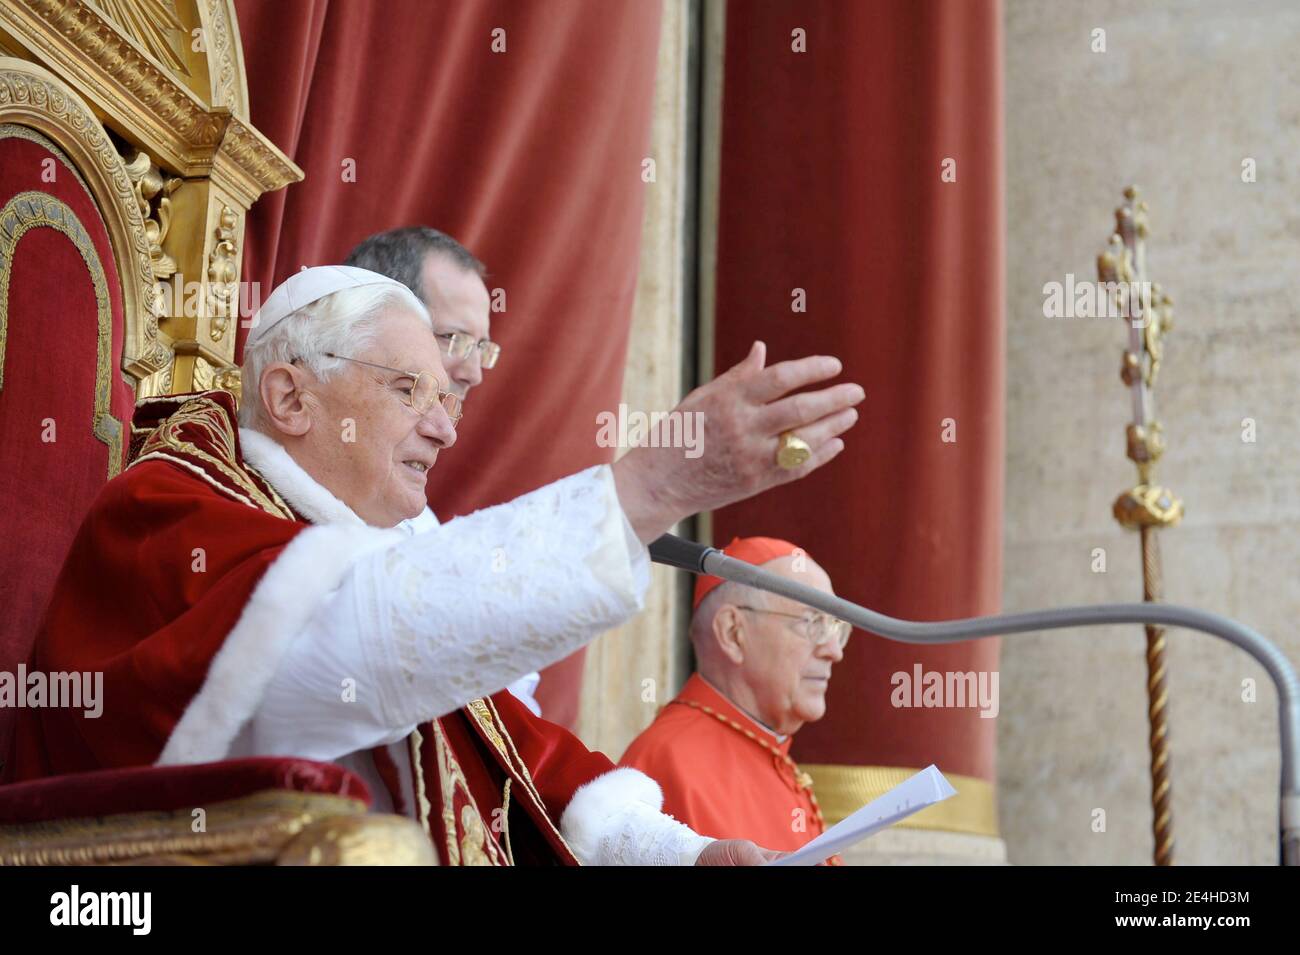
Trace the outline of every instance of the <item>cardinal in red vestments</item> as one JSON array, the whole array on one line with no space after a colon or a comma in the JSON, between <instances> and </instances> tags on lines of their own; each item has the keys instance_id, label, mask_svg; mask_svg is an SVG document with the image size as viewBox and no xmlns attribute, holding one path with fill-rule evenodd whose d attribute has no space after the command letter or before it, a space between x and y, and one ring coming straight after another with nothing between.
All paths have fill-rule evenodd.
<instances>
[{"instance_id":1,"label":"cardinal in red vestments","mask_svg":"<svg viewBox=\"0 0 1300 955\"><path fill-rule=\"evenodd\" d=\"M809 778L789 756L793 735L804 723L820 719L825 713L825 694L834 664L839 661L851 629L848 624L786 598L711 576L699 576L696 583L691 631L698 667L678 696L664 706L652 724L633 741L619 764L641 770L662 786L665 811L702 833L719 838L746 838L776 849L794 850L822 833L826 827ZM727 555L831 593L830 577L803 550L786 541L761 536L733 540L724 550Z\"/></svg>"},{"instance_id":2,"label":"cardinal in red vestments","mask_svg":"<svg viewBox=\"0 0 1300 955\"><path fill-rule=\"evenodd\" d=\"M132 427L132 464L103 490L74 540L37 639L31 668L47 673L103 673L102 713L52 708L20 710L4 782L120 766L209 762L238 756L283 755L338 762L370 782L376 809L406 813L424 825L442 863L762 863L773 855L749 842L713 841L662 813L659 787L638 771L620 769L501 690L513 680L562 657L640 609L648 579L647 543L689 512L740 498L811 471L842 450L843 412L861 399L857 386L824 389L798 408L825 413L798 426L814 457L794 474L761 469L793 411L785 392L839 373L833 359L805 359L765 368L761 345L737 368L686 398L723 426L717 452L748 464L736 472L650 447L563 479L516 500L420 530L410 522L425 509L425 474L454 442L461 398L451 391L427 309L401 284L360 268L306 268L280 286L257 315L245 349L242 407L221 391L143 401Z\"/></svg>"}]
</instances>

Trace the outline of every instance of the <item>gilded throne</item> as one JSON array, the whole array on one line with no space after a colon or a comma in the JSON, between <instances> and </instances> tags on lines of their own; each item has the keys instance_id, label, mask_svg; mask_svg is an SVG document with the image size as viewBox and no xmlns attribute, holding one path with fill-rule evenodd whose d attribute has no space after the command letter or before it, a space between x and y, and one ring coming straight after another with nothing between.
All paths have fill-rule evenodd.
<instances>
[{"instance_id":1,"label":"gilded throne","mask_svg":"<svg viewBox=\"0 0 1300 955\"><path fill-rule=\"evenodd\" d=\"M244 221L257 197L302 179L302 172L250 123L239 33L232 0L7 0L0 10L0 448L0 496L8 514L0 544L0 674L20 674L60 565L84 512L102 485L130 463L132 409L139 398L217 388L239 393L238 367L234 367ZM367 814L369 796L362 781L336 766L291 759L252 759L197 766L113 770L0 786L0 864L425 862L432 854L418 829L402 818ZM17 699L0 697L0 759L8 750Z\"/></svg>"}]
</instances>

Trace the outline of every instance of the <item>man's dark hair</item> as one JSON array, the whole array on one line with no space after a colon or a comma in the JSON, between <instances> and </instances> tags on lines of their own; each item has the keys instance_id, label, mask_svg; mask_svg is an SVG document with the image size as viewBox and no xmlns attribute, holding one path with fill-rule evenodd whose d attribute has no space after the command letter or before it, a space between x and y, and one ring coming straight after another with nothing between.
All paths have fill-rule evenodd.
<instances>
[{"instance_id":1,"label":"man's dark hair","mask_svg":"<svg viewBox=\"0 0 1300 955\"><path fill-rule=\"evenodd\" d=\"M388 276L410 288L423 301L427 300L422 284L423 265L429 254L443 255L457 265L482 277L487 276L484 264L455 239L431 227L413 226L395 229L370 236L353 248L345 261L345 265L367 269Z\"/></svg>"}]
</instances>

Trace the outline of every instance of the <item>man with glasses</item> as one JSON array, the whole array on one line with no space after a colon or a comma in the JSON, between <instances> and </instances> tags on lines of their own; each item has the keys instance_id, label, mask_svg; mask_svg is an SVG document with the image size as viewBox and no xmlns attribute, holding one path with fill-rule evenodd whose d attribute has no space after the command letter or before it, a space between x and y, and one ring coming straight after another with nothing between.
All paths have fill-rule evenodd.
<instances>
[{"instance_id":1,"label":"man with glasses","mask_svg":"<svg viewBox=\"0 0 1300 955\"><path fill-rule=\"evenodd\" d=\"M412 290L429 311L449 381L449 389L463 399L483 380L483 372L494 368L501 354L500 345L490 340L490 296L484 281L486 266L453 237L430 227L414 226L390 230L366 238L350 252L344 264L389 276Z\"/></svg>"},{"instance_id":2,"label":"man with glasses","mask_svg":"<svg viewBox=\"0 0 1300 955\"><path fill-rule=\"evenodd\" d=\"M147 764L180 765L256 756L287 756L338 763L364 778L379 810L406 814L421 827L442 864L759 864L772 856L751 842L705 838L660 812L661 793L647 776L615 765L500 690L521 675L559 660L641 610L649 580L647 544L691 513L720 507L807 475L839 454L865 392L855 383L803 390L840 374L840 362L827 355L769 364L760 341L739 364L683 399L680 412L704 417L706 453L691 459L664 445L634 448L613 464L586 469L500 505L411 534L397 528L425 509L427 473L454 443L461 400L448 374L427 308L403 284L364 269L331 266L303 269L275 289L252 321L241 364L242 404L225 391L147 398L136 407L130 465L100 492L74 540L35 642L32 670L103 674L103 713L63 708L22 708L0 782ZM787 460L792 437L807 450L798 463Z\"/></svg>"},{"instance_id":3,"label":"man with glasses","mask_svg":"<svg viewBox=\"0 0 1300 955\"><path fill-rule=\"evenodd\" d=\"M500 345L490 340L490 298L485 282L486 266L455 238L430 227L413 226L390 230L370 236L351 250L344 264L385 275L407 286L427 307L449 381L448 388L463 401L483 379L483 373L495 367L502 351ZM535 670L512 682L507 688L537 716L543 715L535 694L541 678ZM439 524L435 513L427 506L419 516L399 526L414 533Z\"/></svg>"},{"instance_id":4,"label":"man with glasses","mask_svg":"<svg viewBox=\"0 0 1300 955\"><path fill-rule=\"evenodd\" d=\"M697 577L690 633L698 667L679 695L661 710L654 722L630 746L619 765L641 770L662 785L665 811L701 834L723 839L744 838L774 849L794 850L825 831L809 777L788 756L794 734L806 723L821 719L825 712L825 696L833 666L841 660L851 625L786 598L712 576ZM832 594L828 574L794 544L770 537L735 538L724 550L727 555Z\"/></svg>"}]
</instances>

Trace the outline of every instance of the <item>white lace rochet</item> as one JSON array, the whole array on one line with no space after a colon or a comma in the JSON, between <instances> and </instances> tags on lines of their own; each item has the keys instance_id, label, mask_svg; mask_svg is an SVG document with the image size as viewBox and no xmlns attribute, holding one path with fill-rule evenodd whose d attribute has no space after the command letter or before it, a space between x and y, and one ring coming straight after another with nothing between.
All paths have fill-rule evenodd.
<instances>
[{"instance_id":1,"label":"white lace rochet","mask_svg":"<svg viewBox=\"0 0 1300 955\"><path fill-rule=\"evenodd\" d=\"M622 514L608 465L573 475L511 501L432 528L361 557L338 589L318 609L282 659L251 725L251 743L258 752L290 752L323 761L402 738L419 724L457 710L471 700L498 691L520 676L558 661L640 610L649 580L648 555Z\"/></svg>"},{"instance_id":2,"label":"white lace rochet","mask_svg":"<svg viewBox=\"0 0 1300 955\"><path fill-rule=\"evenodd\" d=\"M505 503L432 527L360 556L339 587L319 606L281 659L256 712L230 755L287 754L350 765L378 789L367 760L354 758L374 746L397 744L421 723L455 711L473 699L496 692L523 675L558 661L640 611L649 581L648 552L635 535L620 506L610 467L599 465ZM629 800L589 821L593 848L578 855L585 864L691 864L708 840L644 802ZM317 521L359 520L277 448L263 448L255 441L248 448L289 503Z\"/></svg>"}]
</instances>

